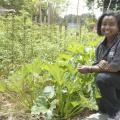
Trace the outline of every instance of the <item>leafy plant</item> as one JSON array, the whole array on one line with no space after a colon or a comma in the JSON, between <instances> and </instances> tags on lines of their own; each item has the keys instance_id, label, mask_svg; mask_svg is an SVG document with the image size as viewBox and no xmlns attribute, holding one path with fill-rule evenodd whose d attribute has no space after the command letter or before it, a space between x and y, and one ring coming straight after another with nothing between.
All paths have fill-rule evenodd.
<instances>
[{"instance_id":1,"label":"leafy plant","mask_svg":"<svg viewBox=\"0 0 120 120\"><path fill-rule=\"evenodd\" d=\"M97 92L94 92L97 90L94 84L93 77L94 79L94 75L89 74L87 75L78 74L77 70L76 69L76 63L78 63L78 61L79 57L77 57L78 53L84 55L85 49L85 47L81 45L81 47L84 49L80 49L76 46L79 46L79 44L73 44L72 46L68 47L68 52L65 53L60 55L55 64L46 64L45 68L44 69L48 71L48 74L49 78L47 78L52 80L51 85L52 86L45 86L54 88L53 90L48 93L54 95L51 97L49 97L49 95L46 96L43 89L42 93L35 102L33 107L32 108L32 114L39 116L41 112L42 113L45 115L48 120L52 118L53 119L61 119L59 120L71 118L79 114L86 108L93 109L97 109L95 99ZM79 62L83 63L84 59L84 58ZM90 53L90 51L88 55L92 55ZM51 108L52 106L52 110Z\"/></svg>"},{"instance_id":2,"label":"leafy plant","mask_svg":"<svg viewBox=\"0 0 120 120\"><path fill-rule=\"evenodd\" d=\"M76 69L78 65L92 64L94 57L94 49L99 40L100 39L96 40L97 36L94 35L94 33L90 33L86 36L85 32L88 32L84 27L82 28L84 32L79 36L76 37L76 31L69 31L65 32L65 30L59 31L59 26L55 25L39 25L32 23L29 14L23 12L20 16L14 15L15 16L0 17L0 21L2 21L0 25L0 41L1 39L0 58L1 63L0 66L0 75L6 75L7 80L0 80L0 91L8 94L13 101L23 106L33 113L37 118L42 112L48 120L59 119L61 120L71 118L81 113L85 108L92 109L96 109L95 96L99 95L94 84L94 74L85 75L78 73ZM37 57L38 59L34 61Z\"/></svg>"},{"instance_id":3,"label":"leafy plant","mask_svg":"<svg viewBox=\"0 0 120 120\"><path fill-rule=\"evenodd\" d=\"M39 63L41 62L37 60L31 64L26 65L22 67L19 71L15 72L13 75L9 76L8 80L4 80L6 81L0 83L3 83L0 90L3 92L8 93L11 99L11 100L23 106L29 110L32 106L34 101L44 87L45 82L47 82L41 75L42 68L41 70L42 63Z\"/></svg>"}]
</instances>

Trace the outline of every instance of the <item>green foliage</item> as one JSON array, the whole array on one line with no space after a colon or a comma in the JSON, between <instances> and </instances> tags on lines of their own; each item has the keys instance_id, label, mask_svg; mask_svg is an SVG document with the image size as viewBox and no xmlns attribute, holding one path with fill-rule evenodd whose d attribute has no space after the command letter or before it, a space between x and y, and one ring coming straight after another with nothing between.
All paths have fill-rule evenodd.
<instances>
[{"instance_id":1,"label":"green foliage","mask_svg":"<svg viewBox=\"0 0 120 120\"><path fill-rule=\"evenodd\" d=\"M16 14L20 14L20 11L23 10L24 10L30 14L34 17L36 16L37 17L41 17L40 15L42 12L42 18L43 20L41 21L44 21L44 17L48 17L49 6L49 2L52 6L55 6L51 8L54 8L54 13L58 13L56 14L57 16L62 9L63 11L64 6L63 8L64 5L65 7L68 2L68 0L58 0L60 1L52 0L47 0L49 1L43 0L0 0L0 5L6 8L11 9L9 8L15 9L16 13ZM40 22L39 19L38 22Z\"/></svg>"},{"instance_id":2,"label":"green foliage","mask_svg":"<svg viewBox=\"0 0 120 120\"><path fill-rule=\"evenodd\" d=\"M97 1L91 0L86 0L87 5L90 9L94 9L95 8L93 7L95 2L97 5L98 6L96 7L103 8L103 2L105 1L106 3L106 0L95 0Z\"/></svg>"},{"instance_id":3,"label":"green foliage","mask_svg":"<svg viewBox=\"0 0 120 120\"><path fill-rule=\"evenodd\" d=\"M86 108L91 109L96 109L95 97L99 95L94 84L94 74L83 75L77 72L77 68L78 64L83 65L87 64L91 64L94 58L94 49L99 40L100 39L96 40L97 36L93 33L89 33L85 26L80 29L84 31L80 35L76 35L77 30L73 30L67 31L61 27L61 31L58 25L42 25L36 24L31 22L30 16L27 12L21 11L21 16L19 16L12 14L5 17L0 17L1 24L0 25L0 38L1 44L0 53L1 57L0 58L1 62L0 69L0 74L9 75L8 80L0 80L0 91L5 93L9 95L12 100L17 103L28 109L33 114L38 117L40 113L44 114L47 119L66 119L71 118L80 113Z\"/></svg>"},{"instance_id":4,"label":"green foliage","mask_svg":"<svg viewBox=\"0 0 120 120\"><path fill-rule=\"evenodd\" d=\"M92 9L94 8L92 8L94 3L96 2L97 6L98 7L103 9L103 12L107 11L108 6L110 11L111 10L119 11L120 9L119 5L120 7L120 0L115 1L117 0L95 0L97 1L91 0L87 0L86 2L89 8ZM109 5L110 3L110 7Z\"/></svg>"},{"instance_id":5,"label":"green foliage","mask_svg":"<svg viewBox=\"0 0 120 120\"><path fill-rule=\"evenodd\" d=\"M91 64L92 61L89 61L90 58L93 58L93 49L85 50L89 47L78 43L75 43L70 45L66 51L60 54L55 63L50 64L49 62L40 62L39 60L35 60L32 64L28 64L24 66L18 71L11 75L8 80L4 82L4 86L0 87L0 90L10 95L12 100L20 104L29 110L31 109L31 113L37 117L38 117L42 112L48 120L55 119L66 119L71 118L79 114L86 108L93 109L97 109L95 101L95 98L98 93L96 92L96 88L93 81L94 75L89 74L87 75L80 74L78 73L76 68L78 63L81 64ZM95 42L90 43L94 46L96 42Z\"/></svg>"},{"instance_id":6,"label":"green foliage","mask_svg":"<svg viewBox=\"0 0 120 120\"><path fill-rule=\"evenodd\" d=\"M77 23L77 18L79 17L80 21L79 20L80 24L80 25L84 26L85 25L90 25L88 23L92 22L96 22L96 19L94 15L87 13L89 14L84 14L80 15L80 16L69 14L71 15L67 15L64 17L64 21L67 21L69 23Z\"/></svg>"},{"instance_id":7,"label":"green foliage","mask_svg":"<svg viewBox=\"0 0 120 120\"><path fill-rule=\"evenodd\" d=\"M22 16L16 16L18 15L11 14L5 17L0 17L0 23L1 21L0 28L0 39L1 43L0 52L0 70L2 74L4 74L8 75L10 71L17 71L15 70L19 68L24 64L30 62L35 58L38 57L43 61L47 60L50 62L54 61L61 51L63 51L70 41L73 41L73 37L70 37L70 33L65 33L69 35L66 38L64 32L66 31L63 29L63 27L61 32L59 32L59 26L53 25L52 26L46 25L39 25L32 23L31 18L30 20L29 14L23 11L21 11Z\"/></svg>"},{"instance_id":8,"label":"green foliage","mask_svg":"<svg viewBox=\"0 0 120 120\"><path fill-rule=\"evenodd\" d=\"M85 47L79 44L74 44L69 47L67 53L64 53L60 55L55 64L47 64L45 67L45 68L48 72L52 81L51 86L46 86L53 89L51 90L47 90L49 91L47 95L46 94L44 90L43 89L42 95L39 96L36 101L33 107L32 108L32 114L34 114L37 116L39 116L41 112L42 113L45 115L48 120L52 118L53 119L66 119L74 117L74 116L79 114L86 108L93 109L97 109L95 102L95 98L98 93L96 91L96 87L95 87L93 79L94 79L94 75L89 75L91 74L86 75L78 74L76 69L76 65L78 62L78 60L80 64L85 63L83 54L85 54ZM93 58L93 50L87 54L88 58L85 58L86 60L87 61L92 54L92 56ZM83 57L80 61L77 59L81 59L79 55L80 53ZM52 96L50 95L51 93L52 95ZM79 49L78 47L79 45ZM69 51L69 55L68 53Z\"/></svg>"},{"instance_id":9,"label":"green foliage","mask_svg":"<svg viewBox=\"0 0 120 120\"><path fill-rule=\"evenodd\" d=\"M44 83L47 81L41 76L40 75L42 70L41 69L42 63L39 63L41 62L37 60L32 64L25 65L24 67L23 67L18 71L9 77L5 82L1 81L2 85L1 83L0 91L10 94L10 98L15 102L27 108L28 109L32 108L33 102L39 94L41 90L44 86ZM3 85L4 82L4 87Z\"/></svg>"}]
</instances>

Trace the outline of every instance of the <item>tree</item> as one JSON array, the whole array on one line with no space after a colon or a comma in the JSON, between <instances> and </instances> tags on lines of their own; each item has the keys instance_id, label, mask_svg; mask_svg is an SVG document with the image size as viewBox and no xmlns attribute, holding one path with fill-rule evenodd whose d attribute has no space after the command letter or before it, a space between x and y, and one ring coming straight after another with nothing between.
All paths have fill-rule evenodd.
<instances>
[{"instance_id":1,"label":"tree","mask_svg":"<svg viewBox=\"0 0 120 120\"><path fill-rule=\"evenodd\" d=\"M0 0L0 5L6 8L15 9L17 14L19 13L19 11L24 9L26 11L34 17L32 18L37 20L35 21L42 23L44 21L49 21L44 19L48 19L48 15L50 20L51 19L50 23L55 23L57 19L59 16L59 14L67 4L69 0Z\"/></svg>"},{"instance_id":2,"label":"tree","mask_svg":"<svg viewBox=\"0 0 120 120\"><path fill-rule=\"evenodd\" d=\"M93 5L91 4L94 4L96 2L98 7L103 9L103 13L104 12L108 9L106 8L109 8L109 10L117 10L115 11L120 10L120 0L86 0L86 2L89 8L90 8L90 10Z\"/></svg>"},{"instance_id":3,"label":"tree","mask_svg":"<svg viewBox=\"0 0 120 120\"><path fill-rule=\"evenodd\" d=\"M76 23L77 25L77 22L81 23L80 24L84 25L88 24L88 20L90 24L91 23L94 22L95 24L96 20L95 16L88 13L89 14L83 14L79 16L70 14L65 16L64 18L64 22L65 20L69 23ZM79 20L79 21L77 21L77 17L81 18Z\"/></svg>"},{"instance_id":4,"label":"tree","mask_svg":"<svg viewBox=\"0 0 120 120\"><path fill-rule=\"evenodd\" d=\"M120 0L104 0L104 11L106 11L108 7L110 10L117 10L115 11L120 10Z\"/></svg>"},{"instance_id":5,"label":"tree","mask_svg":"<svg viewBox=\"0 0 120 120\"><path fill-rule=\"evenodd\" d=\"M24 0L0 0L0 5L6 8L16 9L15 10L17 11L21 9L22 7L23 4L24 6Z\"/></svg>"}]
</instances>

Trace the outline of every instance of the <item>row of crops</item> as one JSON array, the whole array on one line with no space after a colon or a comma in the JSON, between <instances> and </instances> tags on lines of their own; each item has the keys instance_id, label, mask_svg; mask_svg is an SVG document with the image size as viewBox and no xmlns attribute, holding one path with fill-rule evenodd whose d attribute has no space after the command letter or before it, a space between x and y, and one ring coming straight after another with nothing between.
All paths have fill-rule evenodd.
<instances>
[{"instance_id":1,"label":"row of crops","mask_svg":"<svg viewBox=\"0 0 120 120\"><path fill-rule=\"evenodd\" d=\"M77 69L78 63L79 65L86 64L92 64L94 57L94 49L99 40L97 36L86 28L87 27L82 26L80 35L75 33L79 33L79 30L72 29L66 30L64 26L54 25L42 25L37 23L33 23L30 17L24 14L20 16L17 16L13 14L8 15L0 17L0 62L0 93L9 96L9 100L14 102L19 106L21 106L28 112L32 114L36 118L43 116L48 120L65 120L70 119L83 112L86 108L92 110L97 110L95 99L96 97L100 97L94 83L94 74L88 74L86 75L78 73Z\"/></svg>"}]
</instances>

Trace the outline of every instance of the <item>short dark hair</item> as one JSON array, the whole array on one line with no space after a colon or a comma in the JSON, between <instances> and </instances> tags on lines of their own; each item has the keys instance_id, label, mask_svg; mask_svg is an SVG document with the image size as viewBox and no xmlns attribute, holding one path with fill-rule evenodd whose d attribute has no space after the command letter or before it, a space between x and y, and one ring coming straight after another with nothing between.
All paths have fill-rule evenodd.
<instances>
[{"instance_id":1,"label":"short dark hair","mask_svg":"<svg viewBox=\"0 0 120 120\"><path fill-rule=\"evenodd\" d=\"M103 14L102 14L98 20L97 25L97 34L101 36L103 35L101 32L101 27L102 21L105 16L112 16L116 18L117 23L119 31L120 31L120 13L115 12L117 13L113 12L107 12Z\"/></svg>"}]
</instances>

